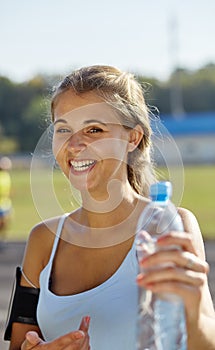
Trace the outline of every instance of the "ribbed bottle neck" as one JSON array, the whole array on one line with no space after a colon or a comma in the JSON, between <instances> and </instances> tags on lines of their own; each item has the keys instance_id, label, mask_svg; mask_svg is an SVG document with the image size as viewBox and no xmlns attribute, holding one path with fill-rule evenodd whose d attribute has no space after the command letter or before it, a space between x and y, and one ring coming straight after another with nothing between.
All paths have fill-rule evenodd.
<instances>
[{"instance_id":1,"label":"ribbed bottle neck","mask_svg":"<svg viewBox=\"0 0 215 350\"><path fill-rule=\"evenodd\" d=\"M164 202L168 201L169 200L169 196L165 193L166 194L162 193L160 194L158 193L154 194L150 194L150 197L153 202L155 201Z\"/></svg>"}]
</instances>

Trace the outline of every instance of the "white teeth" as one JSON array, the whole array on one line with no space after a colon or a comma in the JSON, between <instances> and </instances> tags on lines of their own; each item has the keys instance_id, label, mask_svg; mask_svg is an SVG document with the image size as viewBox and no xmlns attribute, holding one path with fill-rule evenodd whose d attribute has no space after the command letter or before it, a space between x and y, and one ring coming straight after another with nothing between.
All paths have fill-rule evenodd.
<instances>
[{"instance_id":1,"label":"white teeth","mask_svg":"<svg viewBox=\"0 0 215 350\"><path fill-rule=\"evenodd\" d=\"M70 163L76 172L77 171L83 171L87 169L95 163L95 161L91 160L86 160L82 161L71 161Z\"/></svg>"}]
</instances>

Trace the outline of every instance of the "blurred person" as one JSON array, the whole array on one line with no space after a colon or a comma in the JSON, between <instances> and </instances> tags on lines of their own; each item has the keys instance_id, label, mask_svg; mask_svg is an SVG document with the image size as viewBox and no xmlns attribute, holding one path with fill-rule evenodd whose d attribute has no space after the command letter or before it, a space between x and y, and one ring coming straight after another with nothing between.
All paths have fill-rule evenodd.
<instances>
[{"instance_id":1,"label":"blurred person","mask_svg":"<svg viewBox=\"0 0 215 350\"><path fill-rule=\"evenodd\" d=\"M138 285L157 293L175 293L183 299L185 307L189 350L215 349L215 315L207 280L209 267L206 261L202 236L196 219L192 213L182 208L178 209L183 221L185 232L170 232L157 241L162 250L153 254L142 262L145 268L150 268L144 275L139 273L134 242L137 222L141 213L149 201L148 197L150 184L156 181L151 154L151 135L150 116L141 87L133 75L109 66L90 66L74 71L63 80L55 90L51 102L52 120L54 124L53 145L53 153L60 167L72 185L80 191L82 203L78 209L59 217L53 217L38 224L31 231L26 248L22 267L17 269L15 293L9 314L5 336L10 342L10 350L50 349L85 350L135 350L138 297ZM163 267L154 274L149 271L159 264ZM181 250L168 250L171 245L181 246ZM164 262L173 262L174 266L170 270Z\"/></svg>"},{"instance_id":2,"label":"blurred person","mask_svg":"<svg viewBox=\"0 0 215 350\"><path fill-rule=\"evenodd\" d=\"M1 157L0 160L0 236L4 235L6 226L7 226L11 213L12 209L11 192L11 179L9 171L11 170L12 165L11 160L7 157Z\"/></svg>"}]
</instances>

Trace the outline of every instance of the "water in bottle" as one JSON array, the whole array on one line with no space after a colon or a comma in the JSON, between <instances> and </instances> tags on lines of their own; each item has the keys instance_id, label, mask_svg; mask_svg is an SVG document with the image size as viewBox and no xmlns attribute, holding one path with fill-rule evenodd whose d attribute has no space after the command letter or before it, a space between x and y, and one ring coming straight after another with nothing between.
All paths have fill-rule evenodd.
<instances>
[{"instance_id":1,"label":"water in bottle","mask_svg":"<svg viewBox=\"0 0 215 350\"><path fill-rule=\"evenodd\" d=\"M143 288L139 288L139 305L137 325L137 350L187 350L186 322L184 308L181 298L175 294L165 293L157 294ZM145 256L153 253L158 249L156 243L158 236L166 233L172 230L179 231L183 231L183 226L181 218L175 206L170 200L172 189L170 182L159 182L151 186L150 191L151 202L145 208L138 221L136 237L136 241L137 256L139 261ZM171 246L166 249L181 249L176 246ZM154 269L162 268L164 266L158 266Z\"/></svg>"}]
</instances>

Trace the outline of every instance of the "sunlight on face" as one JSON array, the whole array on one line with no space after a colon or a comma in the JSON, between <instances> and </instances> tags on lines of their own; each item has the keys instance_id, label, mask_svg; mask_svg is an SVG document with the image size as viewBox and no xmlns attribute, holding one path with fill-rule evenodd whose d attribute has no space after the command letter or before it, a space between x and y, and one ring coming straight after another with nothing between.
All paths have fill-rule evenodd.
<instances>
[{"instance_id":1,"label":"sunlight on face","mask_svg":"<svg viewBox=\"0 0 215 350\"><path fill-rule=\"evenodd\" d=\"M106 192L108 183L112 179L122 180L127 176L126 164L127 158L129 133L121 124L116 111L105 102L88 104L81 107L72 109L63 114L60 112L67 110L64 104L62 109L58 107L58 111L54 123L53 148L53 152L61 169L70 180L73 185L80 190L87 189L95 189L101 193L104 186ZM69 103L68 109L72 107Z\"/></svg>"}]
</instances>

